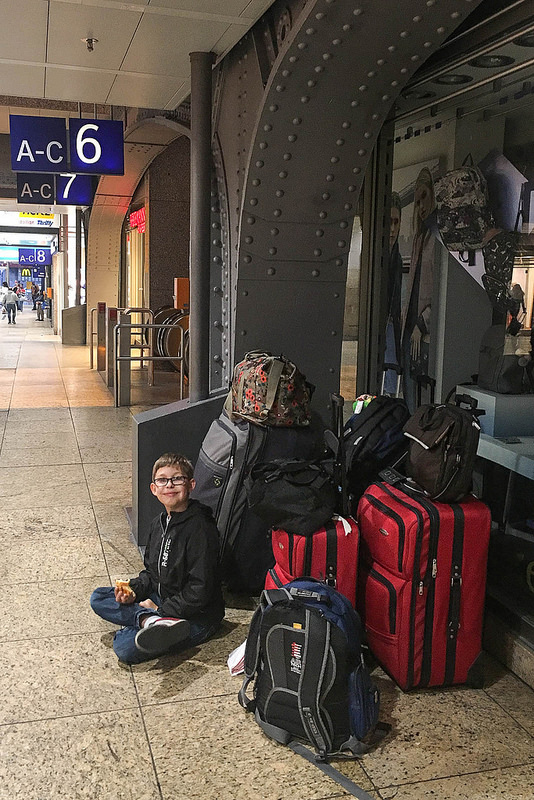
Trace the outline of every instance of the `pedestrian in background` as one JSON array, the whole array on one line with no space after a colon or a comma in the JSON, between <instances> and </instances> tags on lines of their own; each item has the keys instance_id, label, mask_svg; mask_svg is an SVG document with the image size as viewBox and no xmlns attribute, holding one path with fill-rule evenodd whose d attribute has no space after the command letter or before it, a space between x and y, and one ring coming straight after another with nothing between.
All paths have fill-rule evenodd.
<instances>
[{"instance_id":1,"label":"pedestrian in background","mask_svg":"<svg viewBox=\"0 0 534 800\"><path fill-rule=\"evenodd\" d=\"M8 288L6 293L4 297L4 302L8 317L8 324L16 324L17 299L17 295L14 290Z\"/></svg>"}]
</instances>

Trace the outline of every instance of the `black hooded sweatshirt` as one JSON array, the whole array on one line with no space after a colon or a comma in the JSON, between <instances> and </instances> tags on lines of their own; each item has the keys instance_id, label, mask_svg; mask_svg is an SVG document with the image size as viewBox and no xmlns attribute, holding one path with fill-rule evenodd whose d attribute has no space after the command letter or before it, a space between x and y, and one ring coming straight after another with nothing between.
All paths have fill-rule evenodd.
<instances>
[{"instance_id":1,"label":"black hooded sweatshirt","mask_svg":"<svg viewBox=\"0 0 534 800\"><path fill-rule=\"evenodd\" d=\"M165 511L152 521L144 559L145 568L138 577L130 580L130 585L136 595L136 602L145 600L155 591L161 598L163 603L157 608L159 615L182 618L202 624L218 623L224 616L224 605L221 589L218 558L219 545L217 528L210 509L196 500L190 500L187 509L182 512L172 512L168 521Z\"/></svg>"}]
</instances>

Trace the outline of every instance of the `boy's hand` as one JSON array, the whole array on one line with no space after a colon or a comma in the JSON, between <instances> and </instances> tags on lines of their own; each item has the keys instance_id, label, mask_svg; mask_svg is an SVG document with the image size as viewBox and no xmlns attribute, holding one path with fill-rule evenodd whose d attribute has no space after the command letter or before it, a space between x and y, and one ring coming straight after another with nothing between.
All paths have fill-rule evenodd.
<instances>
[{"instance_id":1,"label":"boy's hand","mask_svg":"<svg viewBox=\"0 0 534 800\"><path fill-rule=\"evenodd\" d=\"M133 590L128 586L127 582L121 581L117 581L114 590L115 598L118 603L125 604L131 604L136 600L136 596Z\"/></svg>"},{"instance_id":2,"label":"boy's hand","mask_svg":"<svg viewBox=\"0 0 534 800\"><path fill-rule=\"evenodd\" d=\"M148 599L139 603L139 605L145 608L153 610L157 610L158 607L152 600Z\"/></svg>"}]
</instances>

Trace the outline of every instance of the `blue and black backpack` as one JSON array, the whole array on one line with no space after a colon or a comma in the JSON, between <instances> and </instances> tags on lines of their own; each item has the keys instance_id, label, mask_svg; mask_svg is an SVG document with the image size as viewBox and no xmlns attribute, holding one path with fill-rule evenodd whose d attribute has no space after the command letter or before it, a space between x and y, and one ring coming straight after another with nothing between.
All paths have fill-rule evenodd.
<instances>
[{"instance_id":1,"label":"blue and black backpack","mask_svg":"<svg viewBox=\"0 0 534 800\"><path fill-rule=\"evenodd\" d=\"M264 591L252 619L246 646L244 665L245 679L239 694L239 702L248 711L255 712L255 719L267 736L283 744L290 744L293 739L308 740L317 751L316 761L327 761L331 756L355 758L368 751L378 737L379 692L364 661L361 644L362 628L360 619L348 600L333 588L308 578L296 580L279 589ZM246 696L247 687L254 680L253 700Z\"/></svg>"}]
</instances>

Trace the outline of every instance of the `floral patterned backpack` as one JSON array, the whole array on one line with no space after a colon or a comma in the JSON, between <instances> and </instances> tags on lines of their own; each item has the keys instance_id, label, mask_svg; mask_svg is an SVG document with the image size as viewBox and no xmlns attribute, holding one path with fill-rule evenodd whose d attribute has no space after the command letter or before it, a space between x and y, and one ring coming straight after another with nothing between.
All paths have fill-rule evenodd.
<instances>
[{"instance_id":1,"label":"floral patterned backpack","mask_svg":"<svg viewBox=\"0 0 534 800\"><path fill-rule=\"evenodd\" d=\"M435 182L435 193L437 208L437 221L439 230L444 243L450 251L478 250L482 248L487 230L494 226L493 216L489 207L486 181L480 170L474 166L466 165L448 172Z\"/></svg>"},{"instance_id":2,"label":"floral patterned backpack","mask_svg":"<svg viewBox=\"0 0 534 800\"><path fill-rule=\"evenodd\" d=\"M305 426L310 424L310 403L312 388L306 381L305 377L294 364L283 356L274 356L269 353L254 351L246 354L244 359L234 367L231 391L229 395L226 407L231 416L238 417L254 423L270 426Z\"/></svg>"}]
</instances>

